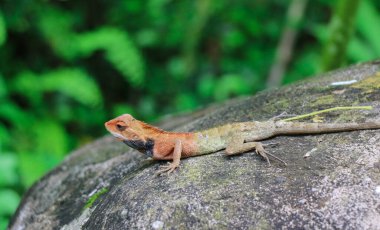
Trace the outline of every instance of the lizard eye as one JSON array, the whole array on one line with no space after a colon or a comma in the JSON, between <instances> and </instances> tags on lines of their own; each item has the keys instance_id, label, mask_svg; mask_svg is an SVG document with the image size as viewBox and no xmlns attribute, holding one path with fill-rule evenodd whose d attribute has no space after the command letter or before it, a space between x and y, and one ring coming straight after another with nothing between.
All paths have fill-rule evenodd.
<instances>
[{"instance_id":1,"label":"lizard eye","mask_svg":"<svg viewBox=\"0 0 380 230\"><path fill-rule=\"evenodd\" d=\"M124 131L126 128L127 127L119 124L117 124L116 127L119 131Z\"/></svg>"}]
</instances>

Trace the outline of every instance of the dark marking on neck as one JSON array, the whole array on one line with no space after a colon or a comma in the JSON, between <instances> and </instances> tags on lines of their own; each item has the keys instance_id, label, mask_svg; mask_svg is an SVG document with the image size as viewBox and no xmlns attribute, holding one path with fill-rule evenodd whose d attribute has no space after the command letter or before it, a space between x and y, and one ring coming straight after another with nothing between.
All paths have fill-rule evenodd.
<instances>
[{"instance_id":1,"label":"dark marking on neck","mask_svg":"<svg viewBox=\"0 0 380 230\"><path fill-rule=\"evenodd\" d=\"M149 138L147 141L137 140L124 140L123 142L130 147L135 149L149 157L151 157L153 156L154 140Z\"/></svg>"}]
</instances>

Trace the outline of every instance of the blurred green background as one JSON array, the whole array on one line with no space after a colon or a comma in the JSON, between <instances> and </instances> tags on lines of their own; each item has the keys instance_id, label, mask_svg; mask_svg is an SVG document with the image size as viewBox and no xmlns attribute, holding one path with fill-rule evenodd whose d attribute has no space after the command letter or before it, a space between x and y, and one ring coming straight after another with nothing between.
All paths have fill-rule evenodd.
<instances>
[{"instance_id":1,"label":"blurred green background","mask_svg":"<svg viewBox=\"0 0 380 230\"><path fill-rule=\"evenodd\" d=\"M150 122L165 114L194 110L209 103L221 101L240 95L251 95L261 90L302 79L308 76L352 63L374 59L380 57L380 15L380 1L361 0L235 0L94 0L90 1L2 0L0 7L0 229L4 229L25 191L44 174L58 164L68 152L105 134L103 122L123 113L130 113L142 120Z\"/></svg>"}]
</instances>

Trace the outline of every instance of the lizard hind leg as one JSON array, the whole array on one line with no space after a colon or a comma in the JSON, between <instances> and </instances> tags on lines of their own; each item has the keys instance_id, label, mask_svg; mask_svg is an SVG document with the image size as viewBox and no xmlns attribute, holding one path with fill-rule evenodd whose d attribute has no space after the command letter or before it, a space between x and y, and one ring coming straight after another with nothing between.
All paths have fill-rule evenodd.
<instances>
[{"instance_id":1,"label":"lizard hind leg","mask_svg":"<svg viewBox=\"0 0 380 230\"><path fill-rule=\"evenodd\" d=\"M268 157L269 156L281 162L285 165L287 165L287 163L281 159L277 157L265 150L262 143L258 142L244 142L244 140L239 141L239 143L236 139L235 141L231 141L227 146L225 151L227 155L235 155L243 153L253 149L255 149L255 152L267 161L267 162L270 166L270 161Z\"/></svg>"}]
</instances>

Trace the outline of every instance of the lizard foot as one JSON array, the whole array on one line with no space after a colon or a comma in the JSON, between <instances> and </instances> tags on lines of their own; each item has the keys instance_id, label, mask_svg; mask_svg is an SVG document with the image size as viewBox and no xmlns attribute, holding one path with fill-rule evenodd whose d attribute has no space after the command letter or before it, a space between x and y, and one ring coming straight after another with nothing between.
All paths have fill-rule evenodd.
<instances>
[{"instance_id":1,"label":"lizard foot","mask_svg":"<svg viewBox=\"0 0 380 230\"><path fill-rule=\"evenodd\" d=\"M159 176L165 173L169 174L175 170L175 169L179 167L179 164L176 164L172 162L169 162L165 165L160 166L158 171L154 174L158 176Z\"/></svg>"},{"instance_id":2,"label":"lizard foot","mask_svg":"<svg viewBox=\"0 0 380 230\"><path fill-rule=\"evenodd\" d=\"M268 157L268 155L270 155L268 151L266 151L261 143L257 143L255 148L255 152L262 157L267 161L268 165L271 165L270 161Z\"/></svg>"},{"instance_id":3,"label":"lizard foot","mask_svg":"<svg viewBox=\"0 0 380 230\"><path fill-rule=\"evenodd\" d=\"M268 162L268 165L271 165L270 161L268 157L269 156L281 162L286 166L287 166L287 163L285 161L278 157L272 154L265 150L262 144L260 143L258 144L257 144L255 148L255 152L262 157Z\"/></svg>"},{"instance_id":4,"label":"lizard foot","mask_svg":"<svg viewBox=\"0 0 380 230\"><path fill-rule=\"evenodd\" d=\"M281 162L285 165L287 165L287 163L281 159L270 153L264 149L264 146L272 145L276 145L278 143L268 143L264 145L262 143L258 142L244 142L244 143L239 145L239 144L235 142L232 142L226 147L225 152L228 155L234 155L242 153L255 149L255 152L266 160L269 165L271 165L270 162L268 155L269 156Z\"/></svg>"}]
</instances>

